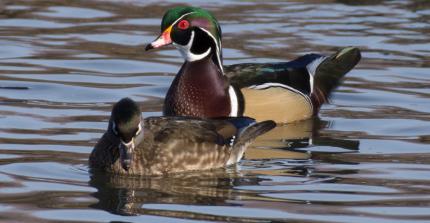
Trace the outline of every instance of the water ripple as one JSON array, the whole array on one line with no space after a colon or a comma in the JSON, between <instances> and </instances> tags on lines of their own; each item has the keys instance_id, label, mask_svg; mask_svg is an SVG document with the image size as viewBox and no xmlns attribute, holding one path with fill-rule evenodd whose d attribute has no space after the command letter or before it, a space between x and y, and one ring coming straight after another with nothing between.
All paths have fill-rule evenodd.
<instances>
[{"instance_id":1,"label":"water ripple","mask_svg":"<svg viewBox=\"0 0 430 223\"><path fill-rule=\"evenodd\" d=\"M135 222L250 222L289 221L314 222L429 222L430 193L430 126L429 29L430 3L418 0L392 1L353 1L349 0L240 2L227 0L214 2L192 1L187 3L211 9L222 25L225 64L287 60L312 52L329 54L346 45L359 47L363 52L363 58L358 67L348 74L340 88L334 93L330 104L323 106L319 117L308 121L281 126L259 138L238 166L213 171L173 175L166 177L122 178L88 171L87 160L92 147L107 127L111 105L123 97L132 97L140 103L145 116L160 115L164 96L182 62L180 54L171 47L146 54L143 47L158 35L161 17L166 9L176 5L178 1L125 1L97 0L61 2L53 0L39 1L7 0L0 3L0 222L120 221Z\"/></svg>"}]
</instances>

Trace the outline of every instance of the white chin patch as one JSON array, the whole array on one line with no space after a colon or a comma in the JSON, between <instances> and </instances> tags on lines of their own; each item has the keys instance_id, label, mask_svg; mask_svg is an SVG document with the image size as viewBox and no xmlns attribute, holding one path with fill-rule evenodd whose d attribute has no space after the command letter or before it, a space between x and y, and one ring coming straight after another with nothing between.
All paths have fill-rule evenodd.
<instances>
[{"instance_id":1,"label":"white chin patch","mask_svg":"<svg viewBox=\"0 0 430 223\"><path fill-rule=\"evenodd\" d=\"M194 39L195 32L193 31L192 30L191 35L189 42L185 46L183 45L177 44L173 42L173 45L178 49L185 60L190 62L200 60L206 57L210 54L211 50L210 46L207 51L201 54L193 54L191 51L192 44Z\"/></svg>"}]
</instances>

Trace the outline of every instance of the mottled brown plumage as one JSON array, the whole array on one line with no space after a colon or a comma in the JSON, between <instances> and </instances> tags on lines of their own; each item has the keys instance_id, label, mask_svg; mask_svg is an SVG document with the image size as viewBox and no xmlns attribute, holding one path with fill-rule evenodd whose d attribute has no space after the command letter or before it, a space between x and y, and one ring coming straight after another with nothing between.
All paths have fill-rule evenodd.
<instances>
[{"instance_id":1,"label":"mottled brown plumage","mask_svg":"<svg viewBox=\"0 0 430 223\"><path fill-rule=\"evenodd\" d=\"M238 162L249 144L258 136L274 128L276 124L272 121L266 121L257 123L252 119L247 117L218 119L205 119L182 117L150 117L142 120L143 131L132 140L136 145L132 150L130 164L125 167L120 156L122 146L129 142L123 142L119 133L115 133L119 128L115 128L116 124L110 123L107 131L94 147L89 159L90 167L117 174L130 175L157 175L187 171L202 170L224 167ZM119 118L112 117L111 121ZM135 120L130 117L126 120ZM123 120L124 116L119 119Z\"/></svg>"}]
</instances>

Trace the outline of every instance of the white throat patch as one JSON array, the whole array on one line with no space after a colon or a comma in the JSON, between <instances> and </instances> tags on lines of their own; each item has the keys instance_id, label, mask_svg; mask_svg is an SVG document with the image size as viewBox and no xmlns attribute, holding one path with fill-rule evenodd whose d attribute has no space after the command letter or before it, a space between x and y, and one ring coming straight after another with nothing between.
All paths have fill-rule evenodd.
<instances>
[{"instance_id":1,"label":"white throat patch","mask_svg":"<svg viewBox=\"0 0 430 223\"><path fill-rule=\"evenodd\" d=\"M201 54L195 54L191 52L191 48L194 40L195 34L194 30L193 32L192 30L191 35L189 42L184 46L173 42L173 45L178 49L185 60L190 62L200 60L204 58L210 54L211 50L210 46L207 51Z\"/></svg>"}]
</instances>

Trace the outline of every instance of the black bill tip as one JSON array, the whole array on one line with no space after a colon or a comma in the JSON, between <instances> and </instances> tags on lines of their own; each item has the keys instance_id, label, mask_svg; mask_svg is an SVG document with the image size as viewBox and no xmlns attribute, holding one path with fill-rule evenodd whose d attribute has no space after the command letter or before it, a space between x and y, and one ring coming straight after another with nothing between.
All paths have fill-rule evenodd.
<instances>
[{"instance_id":1,"label":"black bill tip","mask_svg":"<svg viewBox=\"0 0 430 223\"><path fill-rule=\"evenodd\" d=\"M149 44L147 44L146 48L145 46L145 51L150 51L148 50L154 49L154 48L151 43Z\"/></svg>"}]
</instances>

